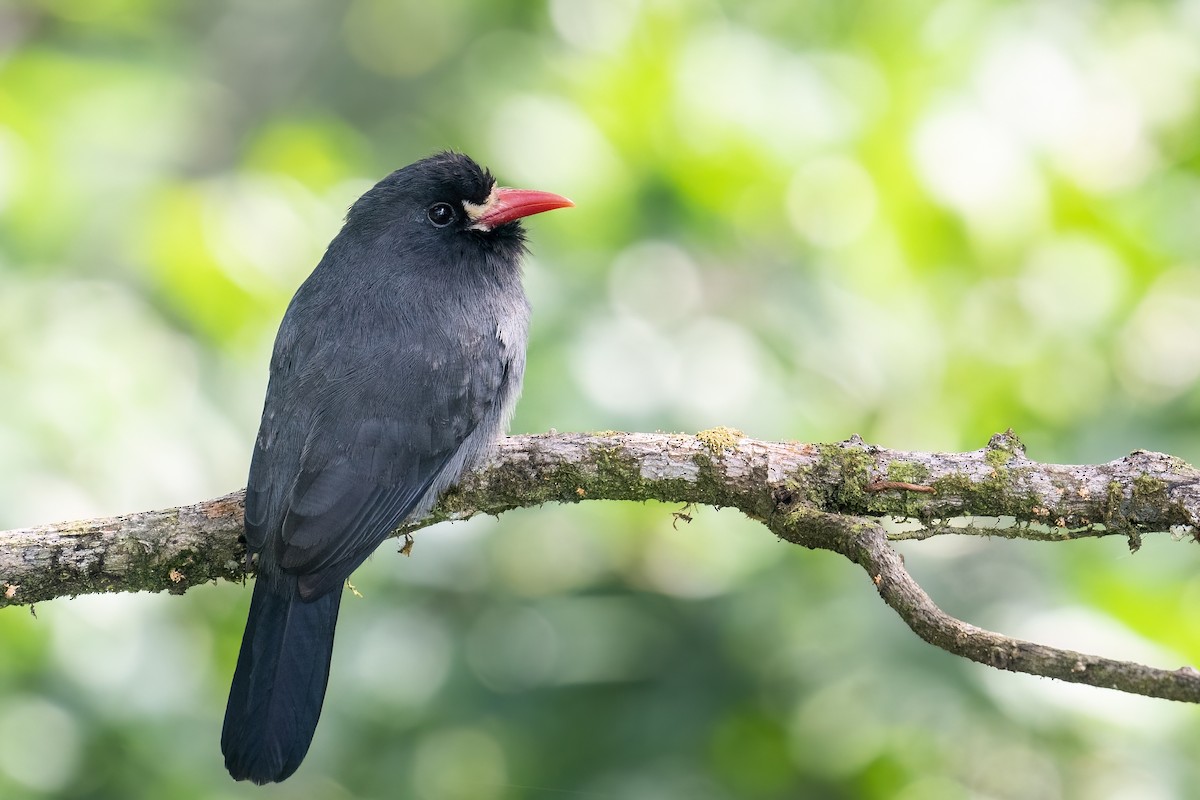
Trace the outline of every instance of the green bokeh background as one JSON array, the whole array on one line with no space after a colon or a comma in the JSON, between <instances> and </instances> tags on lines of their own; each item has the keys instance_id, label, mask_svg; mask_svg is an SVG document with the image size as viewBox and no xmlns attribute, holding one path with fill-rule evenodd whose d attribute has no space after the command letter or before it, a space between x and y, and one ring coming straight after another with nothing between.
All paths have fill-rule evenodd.
<instances>
[{"instance_id":1,"label":"green bokeh background","mask_svg":"<svg viewBox=\"0 0 1200 800\"><path fill-rule=\"evenodd\" d=\"M0 528L188 503L243 486L277 321L356 195L388 171L444 147L468 151L509 184L566 193L579 207L532 220L527 283L535 310L526 387L513 430L695 430L723 424L760 438L835 441L856 433L892 448L971 449L1012 425L1037 460L1094 463L1144 447L1200 459L1200 2L577 0L522 2L7 0L0 16ZM249 593L242 585L206 585L181 596L92 596L0 611L0 797L549 799L698 800L797 798L1200 798L1200 712L1190 707L997 672L953 658L916 640L847 562L787 546L733 513L702 509L676 530L670 506L588 503L526 510L422 532L410 561L386 546L354 576L364 599L344 603L327 707L307 762L286 785L259 790L227 779L216 741ZM1052 545L948 538L903 547L909 566L947 611L1006 633L1171 668L1200 661L1200 553L1162 534L1133 556L1119 539Z\"/></svg>"}]
</instances>

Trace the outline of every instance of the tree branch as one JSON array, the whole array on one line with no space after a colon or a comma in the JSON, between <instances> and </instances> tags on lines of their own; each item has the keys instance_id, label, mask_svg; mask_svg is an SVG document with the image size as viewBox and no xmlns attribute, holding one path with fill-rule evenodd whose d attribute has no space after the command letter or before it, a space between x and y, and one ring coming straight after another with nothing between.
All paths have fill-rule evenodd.
<instances>
[{"instance_id":1,"label":"tree branch","mask_svg":"<svg viewBox=\"0 0 1200 800\"><path fill-rule=\"evenodd\" d=\"M1136 552L1144 533L1167 530L1197 540L1200 523L1200 472L1178 458L1142 450L1107 464L1075 466L1032 462L1013 433L998 434L981 450L952 454L895 451L867 444L857 437L832 445L756 441L723 427L698 434L544 434L503 439L491 461L444 496L430 516L396 532L407 534L433 523L549 502L578 502L585 499L656 500L737 508L788 542L839 553L865 569L883 598L921 638L947 651L994 667L1181 701L1200 702L1200 673L1190 667L1169 671L1024 642L971 626L942 612L911 577L887 539L922 538L951 532L1053 541L1121 534ZM0 532L0 606L30 604L60 596L111 591L185 591L189 586L219 578L239 580L245 576L242 536L243 493L239 492L188 507ZM888 534L879 523L889 517L920 521L920 530Z\"/></svg>"},{"instance_id":2,"label":"tree branch","mask_svg":"<svg viewBox=\"0 0 1200 800\"><path fill-rule=\"evenodd\" d=\"M817 514L812 517L769 526L786 540L807 546L814 530L829 543L828 547L863 567L883 598L918 636L943 650L994 668L1098 686L1152 697L1189 702L1200 702L1200 671L1188 666L1171 671L1056 648L1012 638L970 625L943 612L905 569L902 557L888 544L886 531L870 519Z\"/></svg>"}]
</instances>

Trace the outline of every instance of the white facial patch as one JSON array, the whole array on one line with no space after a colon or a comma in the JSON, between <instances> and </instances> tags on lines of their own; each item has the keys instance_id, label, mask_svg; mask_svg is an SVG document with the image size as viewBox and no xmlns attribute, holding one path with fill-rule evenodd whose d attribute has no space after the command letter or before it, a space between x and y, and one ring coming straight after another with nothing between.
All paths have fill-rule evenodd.
<instances>
[{"instance_id":1,"label":"white facial patch","mask_svg":"<svg viewBox=\"0 0 1200 800\"><path fill-rule=\"evenodd\" d=\"M496 201L497 194L495 186L493 187L486 201L482 204L474 203L468 200L463 200L462 203L466 214L473 224L469 227L476 230L489 230L491 226L477 223L478 219L492 207Z\"/></svg>"}]
</instances>

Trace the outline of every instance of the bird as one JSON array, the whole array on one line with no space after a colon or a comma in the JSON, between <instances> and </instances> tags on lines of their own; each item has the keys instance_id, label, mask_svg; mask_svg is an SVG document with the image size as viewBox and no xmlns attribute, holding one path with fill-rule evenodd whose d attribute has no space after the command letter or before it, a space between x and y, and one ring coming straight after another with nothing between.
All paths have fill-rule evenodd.
<instances>
[{"instance_id":1,"label":"bird","mask_svg":"<svg viewBox=\"0 0 1200 800\"><path fill-rule=\"evenodd\" d=\"M520 275L526 246L521 218L574 204L554 193L497 186L493 175L464 154L446 150L392 172L352 203L341 229L288 305L274 343L262 416L252 455L245 497L244 528L248 558L256 558L257 576L222 727L221 748L231 777L260 784L284 781L299 767L311 744L326 692L342 589L350 575L402 522L424 516L444 491L484 460L506 430L522 385L530 311Z\"/></svg>"}]
</instances>

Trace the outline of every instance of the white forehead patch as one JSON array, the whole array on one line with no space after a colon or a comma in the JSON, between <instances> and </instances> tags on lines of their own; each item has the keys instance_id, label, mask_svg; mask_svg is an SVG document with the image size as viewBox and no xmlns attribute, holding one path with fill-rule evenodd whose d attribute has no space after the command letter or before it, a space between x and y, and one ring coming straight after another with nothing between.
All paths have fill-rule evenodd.
<instances>
[{"instance_id":1,"label":"white forehead patch","mask_svg":"<svg viewBox=\"0 0 1200 800\"><path fill-rule=\"evenodd\" d=\"M486 210L493 206L496 199L496 188L493 187L486 201L482 204L474 203L468 200L463 200L462 203L465 211L469 219L473 222L478 220Z\"/></svg>"}]
</instances>

